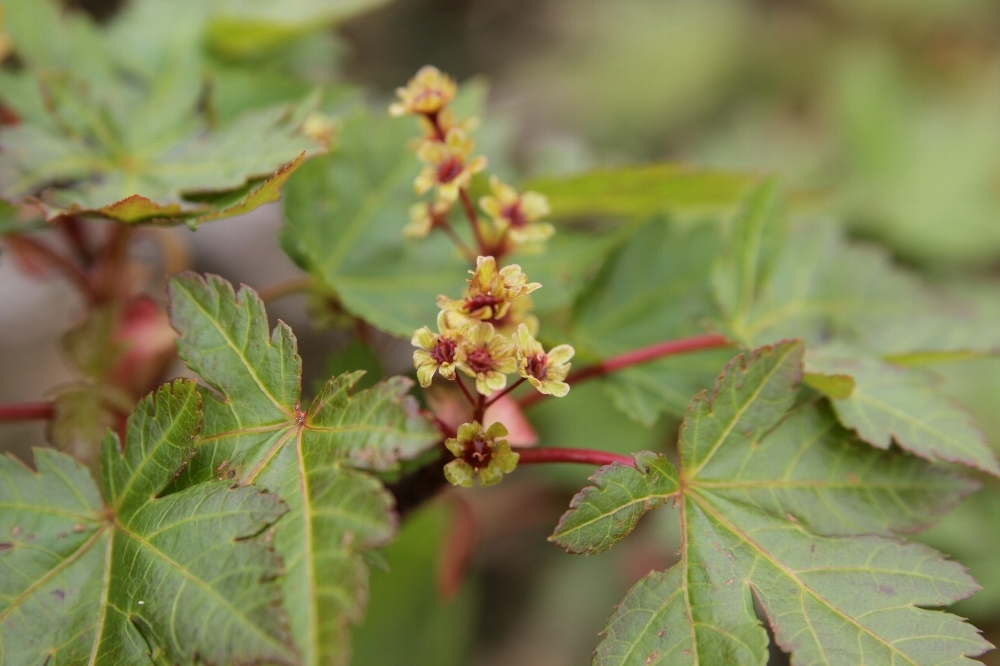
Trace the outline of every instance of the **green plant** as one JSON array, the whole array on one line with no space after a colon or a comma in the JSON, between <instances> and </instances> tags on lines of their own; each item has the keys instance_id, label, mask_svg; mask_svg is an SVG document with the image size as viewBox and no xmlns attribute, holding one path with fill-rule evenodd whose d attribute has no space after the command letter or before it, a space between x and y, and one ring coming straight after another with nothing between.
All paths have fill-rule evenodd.
<instances>
[{"instance_id":1,"label":"green plant","mask_svg":"<svg viewBox=\"0 0 1000 666\"><path fill-rule=\"evenodd\" d=\"M64 337L81 379L43 403L0 406L0 421L47 419L53 448L35 448L31 467L9 454L0 460L0 661L11 664L349 663L352 627L364 619L371 567L382 567L400 521L452 484L490 486L527 464L574 463L598 467L549 538L571 553L599 554L629 535L645 513L670 504L680 520L679 561L640 579L613 612L594 656L594 664L761 664L768 660L768 632L796 664L960 664L992 647L972 624L938 608L968 597L979 587L957 562L900 536L927 528L1000 470L1000 465L971 418L939 390L934 372L940 363L996 353L1000 328L991 298L935 289L870 246L850 243L836 225L802 220L787 210L776 179L659 165L613 168L529 181L519 190L492 176L473 141L483 95L427 66L399 94L391 116L415 115L420 128L364 105L356 91L301 69L301 48L312 55L338 3L283 12L275 1L254 15L227 3L137 1L105 27L51 4L23 1L4 4L13 52L0 76L5 125L0 132L0 226L9 258L68 278L86 305L86 319ZM256 293L217 276L178 271L165 281L138 282L128 247L135 234L166 224L198 225L276 201L282 188L286 222L280 243L306 276ZM536 403L558 401L574 421L575 386L597 382L613 406L644 427L677 418L676 445L656 451L617 438L602 449L580 448L567 438L527 447ZM328 381L310 392L293 332L282 321L271 329L263 300L305 290L316 320L357 337ZM369 345L372 330L412 342L416 382L401 375L368 382L361 367L382 373ZM185 378L161 385L175 354L200 383Z\"/></svg>"}]
</instances>

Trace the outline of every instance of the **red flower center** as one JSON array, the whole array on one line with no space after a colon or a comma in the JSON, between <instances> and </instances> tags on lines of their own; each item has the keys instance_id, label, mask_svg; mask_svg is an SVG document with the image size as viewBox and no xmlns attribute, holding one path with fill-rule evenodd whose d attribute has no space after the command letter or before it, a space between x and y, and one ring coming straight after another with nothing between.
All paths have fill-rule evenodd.
<instances>
[{"instance_id":1,"label":"red flower center","mask_svg":"<svg viewBox=\"0 0 1000 666\"><path fill-rule=\"evenodd\" d=\"M438 342L430 352L432 358L439 364L448 363L453 363L455 359L456 340L452 339L439 337Z\"/></svg>"},{"instance_id":2,"label":"red flower center","mask_svg":"<svg viewBox=\"0 0 1000 666\"><path fill-rule=\"evenodd\" d=\"M463 170L463 162L452 155L439 165L438 169L437 178L439 183L448 183L455 179Z\"/></svg>"},{"instance_id":3,"label":"red flower center","mask_svg":"<svg viewBox=\"0 0 1000 666\"><path fill-rule=\"evenodd\" d=\"M502 216L508 221L511 227L519 229L526 226L528 222L521 208L520 201L519 199L509 206L504 207L501 212Z\"/></svg>"},{"instance_id":4,"label":"red flower center","mask_svg":"<svg viewBox=\"0 0 1000 666\"><path fill-rule=\"evenodd\" d=\"M492 457L492 451L487 440L477 437L473 441L465 443L465 452L463 459L475 469L482 469L488 466Z\"/></svg>"},{"instance_id":5,"label":"red flower center","mask_svg":"<svg viewBox=\"0 0 1000 666\"><path fill-rule=\"evenodd\" d=\"M465 299L465 311L470 314L486 307L491 307L503 303L504 299L488 294L480 294Z\"/></svg>"},{"instance_id":6,"label":"red flower center","mask_svg":"<svg viewBox=\"0 0 1000 666\"><path fill-rule=\"evenodd\" d=\"M466 360L466 365L474 372L478 374L483 373L488 373L493 367L493 360L489 352L485 349L481 348L477 348L468 354Z\"/></svg>"},{"instance_id":7,"label":"red flower center","mask_svg":"<svg viewBox=\"0 0 1000 666\"><path fill-rule=\"evenodd\" d=\"M536 354L529 358L527 362L527 372L533 377L540 381L545 378L548 364L547 354L541 354Z\"/></svg>"}]
</instances>

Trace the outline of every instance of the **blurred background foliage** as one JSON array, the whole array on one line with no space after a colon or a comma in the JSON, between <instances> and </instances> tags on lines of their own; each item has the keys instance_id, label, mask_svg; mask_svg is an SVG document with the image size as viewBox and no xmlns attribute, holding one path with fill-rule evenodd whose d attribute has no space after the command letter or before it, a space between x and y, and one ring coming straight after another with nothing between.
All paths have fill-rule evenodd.
<instances>
[{"instance_id":1,"label":"blurred background foliage","mask_svg":"<svg viewBox=\"0 0 1000 666\"><path fill-rule=\"evenodd\" d=\"M422 65L430 63L464 81L477 76L488 84L487 122L479 141L500 173L527 177L580 171L592 166L667 160L708 167L781 173L793 216L839 218L856 237L881 241L900 260L943 284L979 279L995 296L1000 275L1000 3L995 0L399 0L259 1L218 4L206 48L217 117L224 121L244 108L300 99L318 84L324 84L324 109L332 114L359 97L381 104ZM586 663L614 603L646 572L671 565L678 545L654 537L656 524L676 520L672 511L655 512L618 548L596 557L566 556L545 540L586 469L527 470L501 487L446 497L408 516L373 581L368 621L355 632L356 665L394 664L559 666ZM68 375L57 339L80 312L60 285L39 286L0 261L0 399L9 401L42 391ZM970 617L995 644L1000 638L1000 487L994 480L923 538L968 565L985 589L955 610ZM297 273L275 244L281 211L271 206L245 218L212 224L193 235L176 229L194 268L260 287ZM677 423L667 416L647 428L621 414L596 384L574 388L574 408L549 400L532 411L541 440L550 445L590 446L623 452L672 447ZM371 351L352 345L331 355L345 341L334 333L311 330L303 298L276 303L273 312L296 328L309 381L346 366L380 368ZM980 359L943 366L946 390L974 411L994 447L1000 450L1000 359ZM376 335L368 341L387 372L406 371L407 351ZM0 447L20 450L42 441L41 426L24 425L0 429ZM74 3L104 20L126 3L112 0L78 0Z\"/></svg>"}]
</instances>

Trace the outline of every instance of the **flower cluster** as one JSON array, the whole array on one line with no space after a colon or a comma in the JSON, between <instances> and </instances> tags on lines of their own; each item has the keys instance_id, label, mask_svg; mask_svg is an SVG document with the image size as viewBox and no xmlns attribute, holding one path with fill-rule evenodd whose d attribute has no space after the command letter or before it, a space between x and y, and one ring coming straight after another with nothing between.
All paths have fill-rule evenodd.
<instances>
[{"instance_id":1,"label":"flower cluster","mask_svg":"<svg viewBox=\"0 0 1000 666\"><path fill-rule=\"evenodd\" d=\"M506 473L513 472L519 459L519 454L512 452L506 439L498 439L509 435L507 430L501 423L494 423L486 429L477 421L459 426L457 437L446 439L445 446L457 458L445 465L444 472L446 479L455 486L471 487L477 474L482 486L489 486L498 483Z\"/></svg>"},{"instance_id":2,"label":"flower cluster","mask_svg":"<svg viewBox=\"0 0 1000 666\"><path fill-rule=\"evenodd\" d=\"M426 326L414 332L412 343L417 348L413 356L419 382L424 387L430 386L435 374L460 384L475 409L475 422L461 426L457 440L449 440L448 447L458 457L446 469L449 480L458 485L470 485L476 473L484 486L495 482L516 464L517 456L510 453L506 441L495 439L508 434L501 424L495 424L484 432L480 423L485 408L507 388L508 376L515 373L542 393L562 397L570 391L566 380L574 350L570 345L559 345L547 353L535 337L538 321L530 312L532 306L529 294L542 285L530 281L517 264L499 268L494 257L481 255L463 296L457 299L439 295L437 302L441 310L437 319L437 333ZM465 390L460 373L474 379L478 402Z\"/></svg>"},{"instance_id":3,"label":"flower cluster","mask_svg":"<svg viewBox=\"0 0 1000 666\"><path fill-rule=\"evenodd\" d=\"M410 210L410 223L403 229L406 236L416 238L425 237L436 227L447 228L449 216L458 199L462 197L482 253L500 256L522 246L536 248L553 236L553 225L539 221L550 213L546 197L536 192L519 192L493 176L490 182L492 195L479 198L479 206L491 221L484 232L480 227L481 223L466 193L474 175L486 169L487 162L484 156L473 156L474 142L468 133L475 123L474 117L459 121L449 106L458 89L455 81L432 66L422 67L407 85L396 90L399 101L388 107L392 116L415 115L425 133L415 144L417 156L424 165L414 183L418 196L434 191L434 199L416 204Z\"/></svg>"}]
</instances>

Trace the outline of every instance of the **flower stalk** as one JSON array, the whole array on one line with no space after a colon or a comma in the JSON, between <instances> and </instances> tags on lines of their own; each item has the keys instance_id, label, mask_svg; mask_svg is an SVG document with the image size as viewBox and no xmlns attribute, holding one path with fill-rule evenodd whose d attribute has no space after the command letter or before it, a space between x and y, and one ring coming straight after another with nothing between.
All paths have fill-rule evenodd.
<instances>
[{"instance_id":1,"label":"flower stalk","mask_svg":"<svg viewBox=\"0 0 1000 666\"><path fill-rule=\"evenodd\" d=\"M8 423L38 420L50 420L54 415L54 405L50 402L40 402L38 403L32 403L5 405L0 405L0 423Z\"/></svg>"},{"instance_id":2,"label":"flower stalk","mask_svg":"<svg viewBox=\"0 0 1000 666\"><path fill-rule=\"evenodd\" d=\"M714 334L705 335L662 342L618 355L568 375L565 380L566 384L578 383L594 377L607 375L622 369L665 357L709 349L731 346L731 342L725 336ZM542 393L532 393L522 398L518 403L522 409L528 408L546 396Z\"/></svg>"},{"instance_id":3,"label":"flower stalk","mask_svg":"<svg viewBox=\"0 0 1000 666\"><path fill-rule=\"evenodd\" d=\"M629 466L635 466L633 458L629 456L605 451L579 448L535 448L519 449L519 464L567 463L603 466L616 462Z\"/></svg>"}]
</instances>

